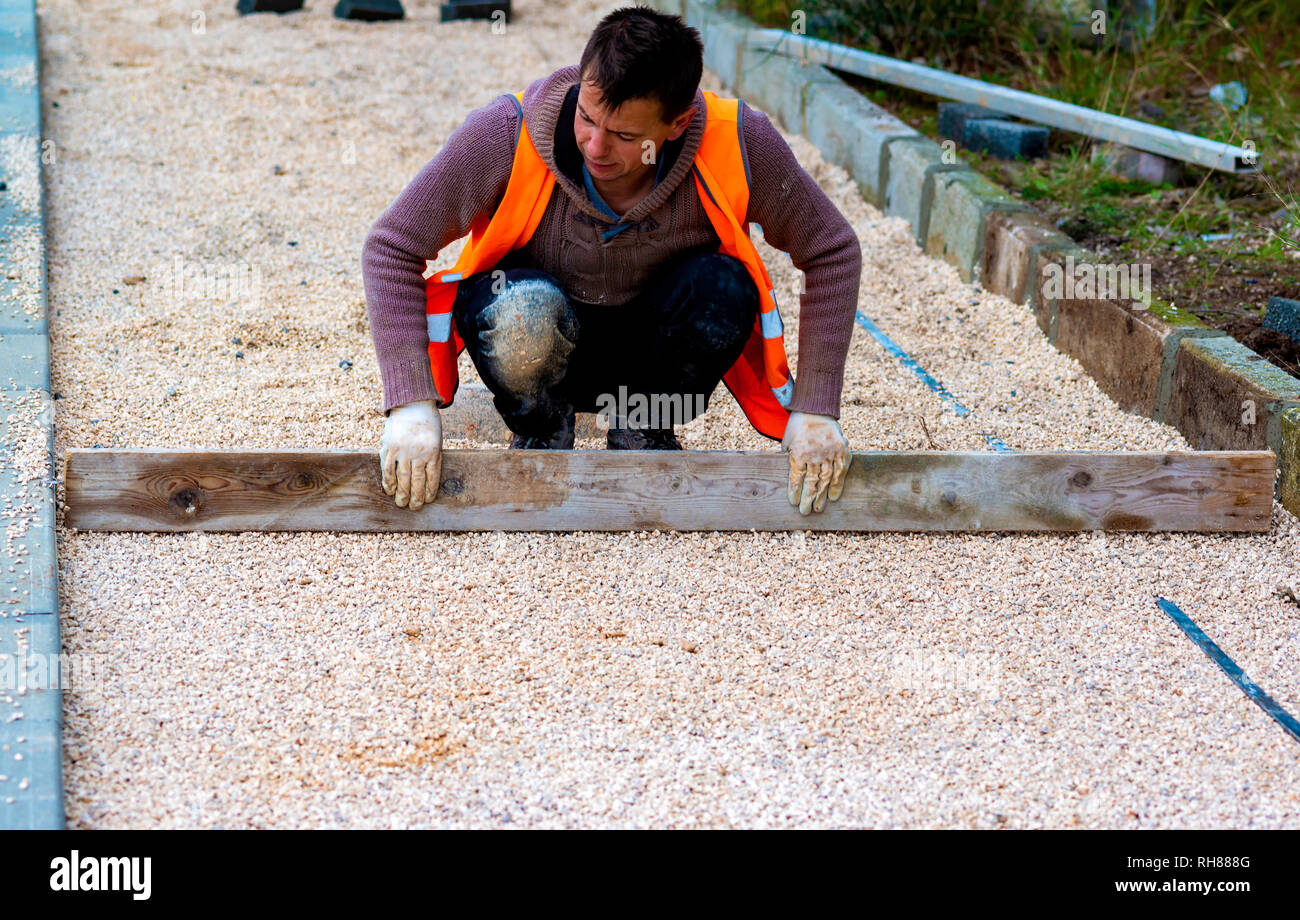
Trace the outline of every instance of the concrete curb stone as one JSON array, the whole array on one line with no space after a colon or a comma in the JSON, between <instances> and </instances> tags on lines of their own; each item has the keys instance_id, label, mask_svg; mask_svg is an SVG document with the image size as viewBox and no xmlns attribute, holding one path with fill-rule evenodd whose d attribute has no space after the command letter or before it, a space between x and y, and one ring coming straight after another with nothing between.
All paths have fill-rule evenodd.
<instances>
[{"instance_id":1,"label":"concrete curb stone","mask_svg":"<svg viewBox=\"0 0 1300 920\"><path fill-rule=\"evenodd\" d=\"M926 253L941 258L957 267L966 282L981 281L987 218L992 211L1029 211L1028 207L1017 201L979 173L972 170L936 173L924 248Z\"/></svg>"},{"instance_id":2,"label":"concrete curb stone","mask_svg":"<svg viewBox=\"0 0 1300 920\"><path fill-rule=\"evenodd\" d=\"M818 82L811 85L804 114L805 135L823 154L828 160L845 169L853 176L864 197L879 208L885 200L885 166L890 142L900 138L921 136L916 131L873 105L856 90L846 84Z\"/></svg>"},{"instance_id":3,"label":"concrete curb stone","mask_svg":"<svg viewBox=\"0 0 1300 920\"><path fill-rule=\"evenodd\" d=\"M1281 414L1293 406L1300 405L1300 382L1227 335L1184 339L1180 341L1174 365L1168 415L1196 450L1272 450L1280 456L1285 453L1281 441Z\"/></svg>"},{"instance_id":4,"label":"concrete curb stone","mask_svg":"<svg viewBox=\"0 0 1300 920\"><path fill-rule=\"evenodd\" d=\"M988 218L983 254L982 285L988 290L1001 294L1016 303L1028 304L1035 293L1036 279L1032 281L1032 269L1036 268L1034 247L1050 243L1062 246L1072 245L1073 241L1036 212L993 212Z\"/></svg>"},{"instance_id":5,"label":"concrete curb stone","mask_svg":"<svg viewBox=\"0 0 1300 920\"><path fill-rule=\"evenodd\" d=\"M925 247L932 207L936 174L950 172L971 172L970 167L963 162L946 163L943 149L932 141L919 135L915 137L897 138L888 142L883 168L884 199L883 210L887 215L904 217L912 225L918 246Z\"/></svg>"}]
</instances>

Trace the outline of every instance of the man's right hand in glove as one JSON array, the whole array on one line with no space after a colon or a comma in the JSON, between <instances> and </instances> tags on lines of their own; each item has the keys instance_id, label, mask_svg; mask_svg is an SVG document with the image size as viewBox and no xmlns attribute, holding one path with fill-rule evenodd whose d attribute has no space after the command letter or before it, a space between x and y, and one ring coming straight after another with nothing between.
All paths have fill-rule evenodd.
<instances>
[{"instance_id":1,"label":"man's right hand in glove","mask_svg":"<svg viewBox=\"0 0 1300 920\"><path fill-rule=\"evenodd\" d=\"M393 408L388 413L379 451L383 488L391 497L396 492L396 505L415 511L436 498L440 487L442 430L439 412L432 400L424 400Z\"/></svg>"}]
</instances>

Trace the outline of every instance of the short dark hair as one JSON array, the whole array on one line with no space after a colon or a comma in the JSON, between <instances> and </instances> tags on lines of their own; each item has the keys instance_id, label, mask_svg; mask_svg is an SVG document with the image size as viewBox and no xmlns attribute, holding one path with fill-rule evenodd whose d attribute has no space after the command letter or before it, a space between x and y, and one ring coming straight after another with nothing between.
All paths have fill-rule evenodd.
<instances>
[{"instance_id":1,"label":"short dark hair","mask_svg":"<svg viewBox=\"0 0 1300 920\"><path fill-rule=\"evenodd\" d=\"M592 33L580 59L580 78L592 80L601 93L605 107L614 110L632 98L656 98L661 104L661 120L667 124L686 111L694 101L702 73L703 44L698 30L687 25L681 17L663 13L644 5L616 9L603 18Z\"/></svg>"}]
</instances>

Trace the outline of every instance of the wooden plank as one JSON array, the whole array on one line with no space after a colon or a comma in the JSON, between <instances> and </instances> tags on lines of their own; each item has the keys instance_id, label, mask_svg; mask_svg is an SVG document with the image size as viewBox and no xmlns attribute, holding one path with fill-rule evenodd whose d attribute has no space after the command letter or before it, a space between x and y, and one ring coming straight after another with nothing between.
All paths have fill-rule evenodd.
<instances>
[{"instance_id":1,"label":"wooden plank","mask_svg":"<svg viewBox=\"0 0 1300 920\"><path fill-rule=\"evenodd\" d=\"M67 524L81 530L150 531L620 531L624 530L1045 531L1115 530L1260 531L1270 527L1276 456L1271 452L858 452L853 455L843 495L824 512L803 517L786 500L787 457L781 452L445 450L439 499L415 512L399 507L382 490L377 453L352 451L69 449L66 461Z\"/></svg>"}]
</instances>

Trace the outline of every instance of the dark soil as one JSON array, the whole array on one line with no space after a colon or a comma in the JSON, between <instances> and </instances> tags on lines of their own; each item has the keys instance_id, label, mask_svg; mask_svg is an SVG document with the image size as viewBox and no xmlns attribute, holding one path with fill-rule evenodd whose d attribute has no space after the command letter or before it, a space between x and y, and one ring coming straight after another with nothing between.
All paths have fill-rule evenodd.
<instances>
[{"instance_id":1,"label":"dark soil","mask_svg":"<svg viewBox=\"0 0 1300 920\"><path fill-rule=\"evenodd\" d=\"M1080 205L1065 204L1052 194L1022 197L1026 164L999 161L961 151L960 155L1011 194L1045 215L1080 245L1115 263L1152 264L1152 296L1193 314L1208 327L1222 330L1292 375L1300 378L1300 343L1261 325L1270 296L1300 299L1300 258L1274 243L1262 252L1270 241L1269 228L1284 229L1279 203L1265 192L1261 193L1249 177L1227 177L1213 196L1195 192L1203 172L1189 166L1181 186L1159 188L1156 204L1145 198L1104 195ZM935 100L894 86L882 93L879 84L841 73L842 78L866 93L876 103L938 143ZM1237 234L1230 240L1202 241L1197 233L1163 230L1190 200L1202 216L1209 207L1227 215ZM1087 142L1083 137L1053 130L1048 156L1068 165L1067 146ZM1039 160L1033 162L1045 175L1047 161ZM1211 207L1206 198L1218 197Z\"/></svg>"},{"instance_id":2,"label":"dark soil","mask_svg":"<svg viewBox=\"0 0 1300 920\"><path fill-rule=\"evenodd\" d=\"M1300 343L1279 332L1263 328L1263 318L1269 299L1275 296L1300 299L1300 261L1291 258L1273 259L1229 254L1229 248L1236 242L1238 251L1244 248L1239 240L1224 241L1214 244L1225 247L1223 253L1203 252L1191 257L1174 252L1156 250L1144 253L1122 238L1084 233L1074 237L1079 244L1115 262L1151 262L1153 295L1192 313L1207 326L1223 331L1292 375L1300 378Z\"/></svg>"}]
</instances>

